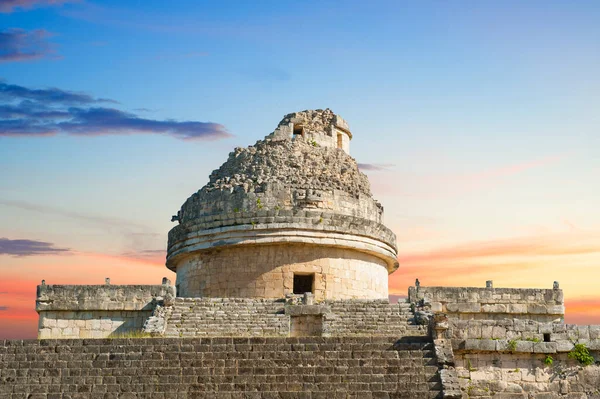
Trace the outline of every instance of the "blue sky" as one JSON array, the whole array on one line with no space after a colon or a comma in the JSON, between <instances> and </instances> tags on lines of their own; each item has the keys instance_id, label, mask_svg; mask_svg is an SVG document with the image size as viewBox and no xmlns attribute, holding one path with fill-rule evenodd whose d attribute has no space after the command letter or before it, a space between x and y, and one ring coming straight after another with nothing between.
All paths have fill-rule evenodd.
<instances>
[{"instance_id":1,"label":"blue sky","mask_svg":"<svg viewBox=\"0 0 600 399\"><path fill-rule=\"evenodd\" d=\"M350 152L359 162L379 166L367 172L375 195L386 208L386 222L398 235L401 269L391 278L390 290L401 295L416 276L423 284L480 285L491 275L499 284L550 287L554 279L564 279L567 296L600 305L595 288L600 250L600 158L600 24L600 5L594 1L459 1L379 2L191 1L84 1L11 0L0 3L0 76L4 84L47 93L85 94L88 102L60 103L48 98L36 105L67 113L72 120L56 134L43 136L27 132L8 134L8 118L0 119L0 238L34 240L70 250L71 256L43 253L15 256L0 253L0 273L25 288L37 281L40 268L59 283L66 273L58 260L80 272L74 282L87 283L92 268L108 255L121 266L133 254L164 250L171 217L188 196L201 187L235 146L247 146L271 132L285 114L299 110L329 107L347 119L354 134ZM20 303L6 305L17 315L31 312L32 296L24 296ZM157 260L143 276L154 280L167 273ZM25 98L5 93L0 105L23 106ZM134 281L142 266L138 264L122 274L124 281ZM600 315L589 311L572 320L600 320ZM572 277L574 272L592 277L580 285ZM108 266L116 283L121 269Z\"/></svg>"}]
</instances>

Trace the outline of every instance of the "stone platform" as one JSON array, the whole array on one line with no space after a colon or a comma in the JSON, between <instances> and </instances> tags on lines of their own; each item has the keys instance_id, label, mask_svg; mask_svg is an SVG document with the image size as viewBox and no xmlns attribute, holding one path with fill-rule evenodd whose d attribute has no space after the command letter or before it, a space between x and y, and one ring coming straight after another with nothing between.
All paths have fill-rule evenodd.
<instances>
[{"instance_id":1,"label":"stone platform","mask_svg":"<svg viewBox=\"0 0 600 399\"><path fill-rule=\"evenodd\" d=\"M365 398L416 398L421 399L441 397L441 386L433 346L427 338L365 337L326 338L321 337L291 338L96 339L72 340L0 341L0 399L113 398L308 398Z\"/></svg>"}]
</instances>

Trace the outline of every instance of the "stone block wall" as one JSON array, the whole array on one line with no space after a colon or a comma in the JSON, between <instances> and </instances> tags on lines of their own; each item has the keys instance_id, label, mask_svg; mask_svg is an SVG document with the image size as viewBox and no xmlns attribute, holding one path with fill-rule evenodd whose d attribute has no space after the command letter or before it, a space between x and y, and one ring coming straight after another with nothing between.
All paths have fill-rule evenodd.
<instances>
[{"instance_id":1,"label":"stone block wall","mask_svg":"<svg viewBox=\"0 0 600 399\"><path fill-rule=\"evenodd\" d=\"M36 305L36 309L39 314L38 338L102 338L141 330L145 322L151 315L156 306L175 297L175 287L166 284L158 285L42 285L38 286Z\"/></svg>"},{"instance_id":2,"label":"stone block wall","mask_svg":"<svg viewBox=\"0 0 600 399\"><path fill-rule=\"evenodd\" d=\"M178 295L184 297L229 297L282 298L293 293L294 274L314 274L313 292L316 300L364 298L376 299L388 297L388 269L385 261L373 255L343 248L294 244L284 245L251 245L228 248L227 250L193 254L183 259L177 266L177 277Z\"/></svg>"},{"instance_id":3,"label":"stone block wall","mask_svg":"<svg viewBox=\"0 0 600 399\"><path fill-rule=\"evenodd\" d=\"M573 348L573 344L562 346L554 342L542 342L518 341L514 347L510 348L506 340L466 340L454 349L457 377L462 390L470 397L489 397L495 395L502 397L527 398L534 397L555 398L553 397L587 398L600 397L600 366L596 364L582 366L576 360L569 358L568 352ZM600 346L595 342L589 352L595 359L600 360Z\"/></svg>"},{"instance_id":4,"label":"stone block wall","mask_svg":"<svg viewBox=\"0 0 600 399\"><path fill-rule=\"evenodd\" d=\"M589 344L600 344L600 325L575 325L559 323L538 322L533 320L525 320L516 319L490 320L463 320L449 319L449 327L444 338L459 340L471 339L482 340L525 340L543 342L556 342L560 345L567 345L568 349L572 347L572 342L581 342Z\"/></svg>"},{"instance_id":5,"label":"stone block wall","mask_svg":"<svg viewBox=\"0 0 600 399\"><path fill-rule=\"evenodd\" d=\"M439 312L433 317L432 328L438 338L434 340L437 357L448 370L447 378L442 377L443 387L461 387L464 396L471 397L526 398L587 398L600 397L600 326L581 326L522 319L482 320L468 320L452 319ZM579 350L591 357L590 365L580 364L573 355Z\"/></svg>"},{"instance_id":6,"label":"stone block wall","mask_svg":"<svg viewBox=\"0 0 600 399\"><path fill-rule=\"evenodd\" d=\"M431 364L434 356L429 343L397 341L396 337L323 338L319 337L291 338L254 338L131 339L0 341L0 398L6 399L105 398L123 399L212 398L221 399L246 398L311 399L326 398L434 398L440 395L438 367Z\"/></svg>"},{"instance_id":7,"label":"stone block wall","mask_svg":"<svg viewBox=\"0 0 600 399\"><path fill-rule=\"evenodd\" d=\"M510 318L526 319L541 322L561 322L564 315L564 302L562 289L530 289L508 288L447 287L420 287L409 287L409 300L413 303L423 302L429 304L432 312L443 312L450 318L469 320L473 319L488 320L498 320Z\"/></svg>"}]
</instances>

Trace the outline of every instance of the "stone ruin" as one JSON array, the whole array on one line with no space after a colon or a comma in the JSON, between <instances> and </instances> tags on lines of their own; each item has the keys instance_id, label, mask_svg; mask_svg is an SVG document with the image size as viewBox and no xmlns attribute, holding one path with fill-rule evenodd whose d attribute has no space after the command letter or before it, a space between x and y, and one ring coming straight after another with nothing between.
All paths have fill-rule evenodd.
<instances>
[{"instance_id":1,"label":"stone ruin","mask_svg":"<svg viewBox=\"0 0 600 399\"><path fill-rule=\"evenodd\" d=\"M347 122L328 109L287 114L272 133L249 148L236 148L221 167L212 173L207 184L187 199L172 220L178 223L169 233L166 266L178 275L174 285L166 278L158 285L103 285L38 285L36 308L39 314L39 340L0 340L0 399L31 398L456 398L464 397L527 398L600 398L600 326L565 325L563 294L556 281L552 289L494 288L490 280L485 287L423 287L418 280L406 299L393 304L388 301L388 275L398 269L396 237L383 223L383 207L372 197L368 180L349 153L352 136Z\"/></svg>"}]
</instances>

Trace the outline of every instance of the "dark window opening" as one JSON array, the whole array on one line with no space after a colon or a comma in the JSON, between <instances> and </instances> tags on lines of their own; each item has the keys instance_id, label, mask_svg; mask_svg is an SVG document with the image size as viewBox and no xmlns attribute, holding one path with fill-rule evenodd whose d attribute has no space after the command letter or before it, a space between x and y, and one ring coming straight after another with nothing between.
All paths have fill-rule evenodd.
<instances>
[{"instance_id":1,"label":"dark window opening","mask_svg":"<svg viewBox=\"0 0 600 399\"><path fill-rule=\"evenodd\" d=\"M313 293L314 274L304 275L299 275L295 274L293 284L293 294L303 294L307 292Z\"/></svg>"},{"instance_id":2,"label":"dark window opening","mask_svg":"<svg viewBox=\"0 0 600 399\"><path fill-rule=\"evenodd\" d=\"M551 342L550 339L550 333L545 333L543 334L544 342Z\"/></svg>"},{"instance_id":3,"label":"dark window opening","mask_svg":"<svg viewBox=\"0 0 600 399\"><path fill-rule=\"evenodd\" d=\"M301 125L294 125L293 128L293 137L295 138L298 136L303 136L304 134L303 130L303 126Z\"/></svg>"},{"instance_id":4,"label":"dark window opening","mask_svg":"<svg viewBox=\"0 0 600 399\"><path fill-rule=\"evenodd\" d=\"M180 285L178 284L176 284L176 297L180 297Z\"/></svg>"}]
</instances>

